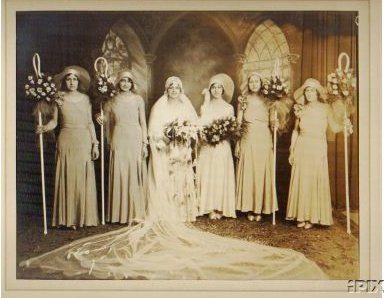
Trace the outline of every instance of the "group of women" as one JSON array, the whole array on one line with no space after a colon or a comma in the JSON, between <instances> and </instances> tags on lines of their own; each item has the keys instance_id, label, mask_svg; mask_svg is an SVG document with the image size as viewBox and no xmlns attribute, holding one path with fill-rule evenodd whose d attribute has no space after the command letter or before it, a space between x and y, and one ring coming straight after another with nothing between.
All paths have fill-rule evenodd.
<instances>
[{"instance_id":1,"label":"group of women","mask_svg":"<svg viewBox=\"0 0 384 298\"><path fill-rule=\"evenodd\" d=\"M181 80L177 76L166 79L164 94L153 104L147 130L144 101L136 92L135 79L129 71L122 71L117 75L116 83L119 93L104 106L105 116L97 115L97 122L105 126L110 147L108 212L107 218L110 222L137 223L110 232L81 239L39 256L21 262L20 266L38 268L44 271L58 271L69 277L88 275L104 279L321 279L328 278L316 264L294 250L271 247L252 242L228 238L201 231L189 224L202 214L209 214L209 218L236 217L236 209L246 213L249 220L260 220L262 213L268 214L277 209L277 201L273 194L272 129L280 123L271 120L269 106L260 94L261 76L252 72L247 79L242 106L238 108L237 121L247 123L247 131L236 145L235 155L238 159L236 176L230 141L224 139L215 147L199 141L177 144L165 136L164 129L174 120L205 127L215 120L234 115L234 109L230 102L233 96L234 84L230 77L224 74L213 75L204 91L204 100L199 117L184 92ZM88 73L80 67L71 66L55 77L58 87L63 86L63 96L58 100L53 119L48 124L37 127L38 134L54 129L60 120L61 131L58 138L53 225L70 227L98 225L97 202L93 161L98 158L99 152L88 96L84 94L88 88L90 80ZM289 160L292 165L292 171L286 219L296 219L299 227L309 228L314 224L331 225L332 218L327 161L327 144L325 134L328 124L336 132L349 123L335 123L332 111L324 101L326 93L317 80L309 79L293 95L301 103L292 137ZM146 161L149 154L148 169Z\"/></svg>"},{"instance_id":2,"label":"group of women","mask_svg":"<svg viewBox=\"0 0 384 298\"><path fill-rule=\"evenodd\" d=\"M215 146L199 143L197 153L193 155L191 145L175 147L164 134L165 126L175 120L188 121L199 126L208 125L215 120L234 115L234 108L230 103L233 97L234 85L230 77L224 74L213 75L204 91L204 102L198 116L190 101L184 93L181 80L177 77L171 77L166 80L164 94L155 103L151 111L147 130L144 101L136 92L135 80L130 71L118 72L115 83L119 93L104 105L104 116L96 115L97 123L105 125L110 149L108 201L106 221L122 223L138 223L150 218L171 218L183 222L192 222L198 216L209 214L209 219L219 219L223 216L236 218L236 209L247 213L247 219L260 221L262 214L269 214L278 210L273 181L273 152L272 129L280 124L272 119L270 106L260 92L263 77L254 71L248 76L243 96L243 105L237 108L237 122L247 122L247 130L235 147L235 155L238 161L236 174L229 140L223 140ZM53 119L48 123L37 128L38 134L54 129L60 121L60 132L57 144L57 160L52 225L70 227L98 225L97 195L93 162L99 155L99 143L96 137L89 97L85 94L90 84L90 77L86 70L78 66L70 66L54 77L62 96L57 100ZM349 122L339 123L335 121L330 106L326 104L326 91L316 79L308 79L293 95L300 106L291 140L289 161L292 166L286 218L297 220L297 227L311 228L315 224L332 225L332 212L328 171L326 131L328 126L335 132L341 131L345 125L351 126ZM186 158L175 159L175 150L179 153L184 149ZM149 154L148 172L146 161Z\"/></svg>"}]
</instances>

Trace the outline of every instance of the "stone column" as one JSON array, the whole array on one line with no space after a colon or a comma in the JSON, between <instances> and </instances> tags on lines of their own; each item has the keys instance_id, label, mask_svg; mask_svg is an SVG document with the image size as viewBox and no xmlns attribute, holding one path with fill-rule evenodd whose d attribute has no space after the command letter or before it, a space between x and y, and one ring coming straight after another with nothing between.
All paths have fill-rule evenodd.
<instances>
[{"instance_id":1,"label":"stone column","mask_svg":"<svg viewBox=\"0 0 384 298\"><path fill-rule=\"evenodd\" d=\"M244 64L246 61L246 57L244 54L240 53L237 53L233 55L233 57L235 64L235 76L234 80L235 86L235 94L238 92L240 92L241 85L244 79L245 79L244 76L246 75L244 69Z\"/></svg>"},{"instance_id":2,"label":"stone column","mask_svg":"<svg viewBox=\"0 0 384 298\"><path fill-rule=\"evenodd\" d=\"M155 55L151 53L148 53L144 55L146 62L146 75L147 87L146 92L147 102L150 107L152 105L153 97L154 80L153 75L153 64L156 58L156 56Z\"/></svg>"}]
</instances>

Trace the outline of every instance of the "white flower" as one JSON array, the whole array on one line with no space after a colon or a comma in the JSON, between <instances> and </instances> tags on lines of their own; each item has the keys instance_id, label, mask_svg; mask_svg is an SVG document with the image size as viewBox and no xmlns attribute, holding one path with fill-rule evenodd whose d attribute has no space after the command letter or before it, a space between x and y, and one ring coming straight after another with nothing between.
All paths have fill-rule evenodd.
<instances>
[{"instance_id":1,"label":"white flower","mask_svg":"<svg viewBox=\"0 0 384 298\"><path fill-rule=\"evenodd\" d=\"M349 95L349 91L345 90L343 92L342 90L342 94L345 96L348 96Z\"/></svg>"},{"instance_id":2,"label":"white flower","mask_svg":"<svg viewBox=\"0 0 384 298\"><path fill-rule=\"evenodd\" d=\"M332 84L332 89L335 90L339 89L338 88L338 87L335 83L333 86Z\"/></svg>"},{"instance_id":3,"label":"white flower","mask_svg":"<svg viewBox=\"0 0 384 298\"><path fill-rule=\"evenodd\" d=\"M26 95L30 95L30 92L28 91L26 91Z\"/></svg>"},{"instance_id":4,"label":"white flower","mask_svg":"<svg viewBox=\"0 0 384 298\"><path fill-rule=\"evenodd\" d=\"M31 76L28 76L28 80L31 81L33 80L33 76L29 75Z\"/></svg>"},{"instance_id":5,"label":"white flower","mask_svg":"<svg viewBox=\"0 0 384 298\"><path fill-rule=\"evenodd\" d=\"M42 96L46 96L46 93L44 92L41 93Z\"/></svg>"},{"instance_id":6,"label":"white flower","mask_svg":"<svg viewBox=\"0 0 384 298\"><path fill-rule=\"evenodd\" d=\"M268 94L268 91L266 90L263 91L264 94Z\"/></svg>"},{"instance_id":7,"label":"white flower","mask_svg":"<svg viewBox=\"0 0 384 298\"><path fill-rule=\"evenodd\" d=\"M30 80L30 84L33 84L31 85L35 84L34 80Z\"/></svg>"},{"instance_id":8,"label":"white flower","mask_svg":"<svg viewBox=\"0 0 384 298\"><path fill-rule=\"evenodd\" d=\"M38 79L37 83L40 84L42 84L43 80L42 79Z\"/></svg>"},{"instance_id":9,"label":"white flower","mask_svg":"<svg viewBox=\"0 0 384 298\"><path fill-rule=\"evenodd\" d=\"M49 86L50 85L46 82L42 85L45 87Z\"/></svg>"},{"instance_id":10,"label":"white flower","mask_svg":"<svg viewBox=\"0 0 384 298\"><path fill-rule=\"evenodd\" d=\"M53 89L52 88L48 86L46 89L47 92L49 92Z\"/></svg>"},{"instance_id":11,"label":"white flower","mask_svg":"<svg viewBox=\"0 0 384 298\"><path fill-rule=\"evenodd\" d=\"M37 95L37 99L40 99L42 97L39 95Z\"/></svg>"},{"instance_id":12,"label":"white flower","mask_svg":"<svg viewBox=\"0 0 384 298\"><path fill-rule=\"evenodd\" d=\"M52 79L52 77L50 76L47 77L48 82L50 82Z\"/></svg>"},{"instance_id":13,"label":"white flower","mask_svg":"<svg viewBox=\"0 0 384 298\"><path fill-rule=\"evenodd\" d=\"M276 89L278 90L282 90L282 86L277 86Z\"/></svg>"},{"instance_id":14,"label":"white flower","mask_svg":"<svg viewBox=\"0 0 384 298\"><path fill-rule=\"evenodd\" d=\"M348 79L352 78L352 75L349 71L346 75L346 76Z\"/></svg>"},{"instance_id":15,"label":"white flower","mask_svg":"<svg viewBox=\"0 0 384 298\"><path fill-rule=\"evenodd\" d=\"M276 89L276 85L274 83L272 86L273 89Z\"/></svg>"},{"instance_id":16,"label":"white flower","mask_svg":"<svg viewBox=\"0 0 384 298\"><path fill-rule=\"evenodd\" d=\"M42 88L38 87L40 88L37 88L37 92L40 93L43 91Z\"/></svg>"},{"instance_id":17,"label":"white flower","mask_svg":"<svg viewBox=\"0 0 384 298\"><path fill-rule=\"evenodd\" d=\"M332 93L332 94L337 95L338 95L338 91L336 90L335 89Z\"/></svg>"},{"instance_id":18,"label":"white flower","mask_svg":"<svg viewBox=\"0 0 384 298\"><path fill-rule=\"evenodd\" d=\"M51 98L47 97L46 98L46 99L49 103L51 100Z\"/></svg>"},{"instance_id":19,"label":"white flower","mask_svg":"<svg viewBox=\"0 0 384 298\"><path fill-rule=\"evenodd\" d=\"M270 87L266 84L262 87L264 87L264 89L268 90L269 88Z\"/></svg>"},{"instance_id":20,"label":"white flower","mask_svg":"<svg viewBox=\"0 0 384 298\"><path fill-rule=\"evenodd\" d=\"M35 88L30 88L30 92L32 93L35 92Z\"/></svg>"},{"instance_id":21,"label":"white flower","mask_svg":"<svg viewBox=\"0 0 384 298\"><path fill-rule=\"evenodd\" d=\"M25 86L25 89L29 89L30 87L27 83Z\"/></svg>"}]
</instances>

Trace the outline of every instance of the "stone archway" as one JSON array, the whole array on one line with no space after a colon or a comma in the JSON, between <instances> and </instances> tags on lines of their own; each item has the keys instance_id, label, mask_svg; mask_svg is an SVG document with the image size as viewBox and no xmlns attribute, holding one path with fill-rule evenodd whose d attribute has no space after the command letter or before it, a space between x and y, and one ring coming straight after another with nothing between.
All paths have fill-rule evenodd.
<instances>
[{"instance_id":1,"label":"stone archway","mask_svg":"<svg viewBox=\"0 0 384 298\"><path fill-rule=\"evenodd\" d=\"M154 65L154 83L155 99L159 97L164 91L164 83L167 77L174 75L179 76L183 81L185 93L189 96L196 110L198 110L202 102L201 92L208 82L209 78L216 73L223 72L227 73L235 79L236 75L236 62L233 56L237 50L234 45L234 41L223 28L216 19L209 17L204 13L188 13L172 20L172 26L167 25L167 31L162 33L161 38L158 42L157 47L154 47L156 58Z\"/></svg>"}]
</instances>

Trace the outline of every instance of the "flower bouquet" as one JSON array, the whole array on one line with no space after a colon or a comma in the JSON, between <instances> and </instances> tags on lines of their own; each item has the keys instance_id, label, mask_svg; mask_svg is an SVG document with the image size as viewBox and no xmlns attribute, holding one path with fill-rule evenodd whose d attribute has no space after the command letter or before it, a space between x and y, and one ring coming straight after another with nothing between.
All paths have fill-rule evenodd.
<instances>
[{"instance_id":1,"label":"flower bouquet","mask_svg":"<svg viewBox=\"0 0 384 298\"><path fill-rule=\"evenodd\" d=\"M172 164L183 162L192 162L192 149L196 144L198 137L198 128L189 121L176 119L165 126L163 131L165 137L169 143L170 156L170 160Z\"/></svg>"},{"instance_id":2,"label":"flower bouquet","mask_svg":"<svg viewBox=\"0 0 384 298\"><path fill-rule=\"evenodd\" d=\"M98 74L100 73L96 74L96 78L91 88L92 96L96 102L95 103L96 107L103 103L112 98L117 94L117 91L115 87L111 78L105 74Z\"/></svg>"},{"instance_id":3,"label":"flower bouquet","mask_svg":"<svg viewBox=\"0 0 384 298\"><path fill-rule=\"evenodd\" d=\"M268 99L274 101L279 100L288 95L289 91L287 84L283 78L279 76L271 76L270 79L263 79L261 89L261 94L267 98Z\"/></svg>"},{"instance_id":4,"label":"flower bouquet","mask_svg":"<svg viewBox=\"0 0 384 298\"><path fill-rule=\"evenodd\" d=\"M215 146L224 140L229 140L236 141L240 139L242 135L246 132L246 124L239 124L234 116L230 116L214 120L211 124L203 126L200 132L200 136L203 142L208 145Z\"/></svg>"}]
</instances>

